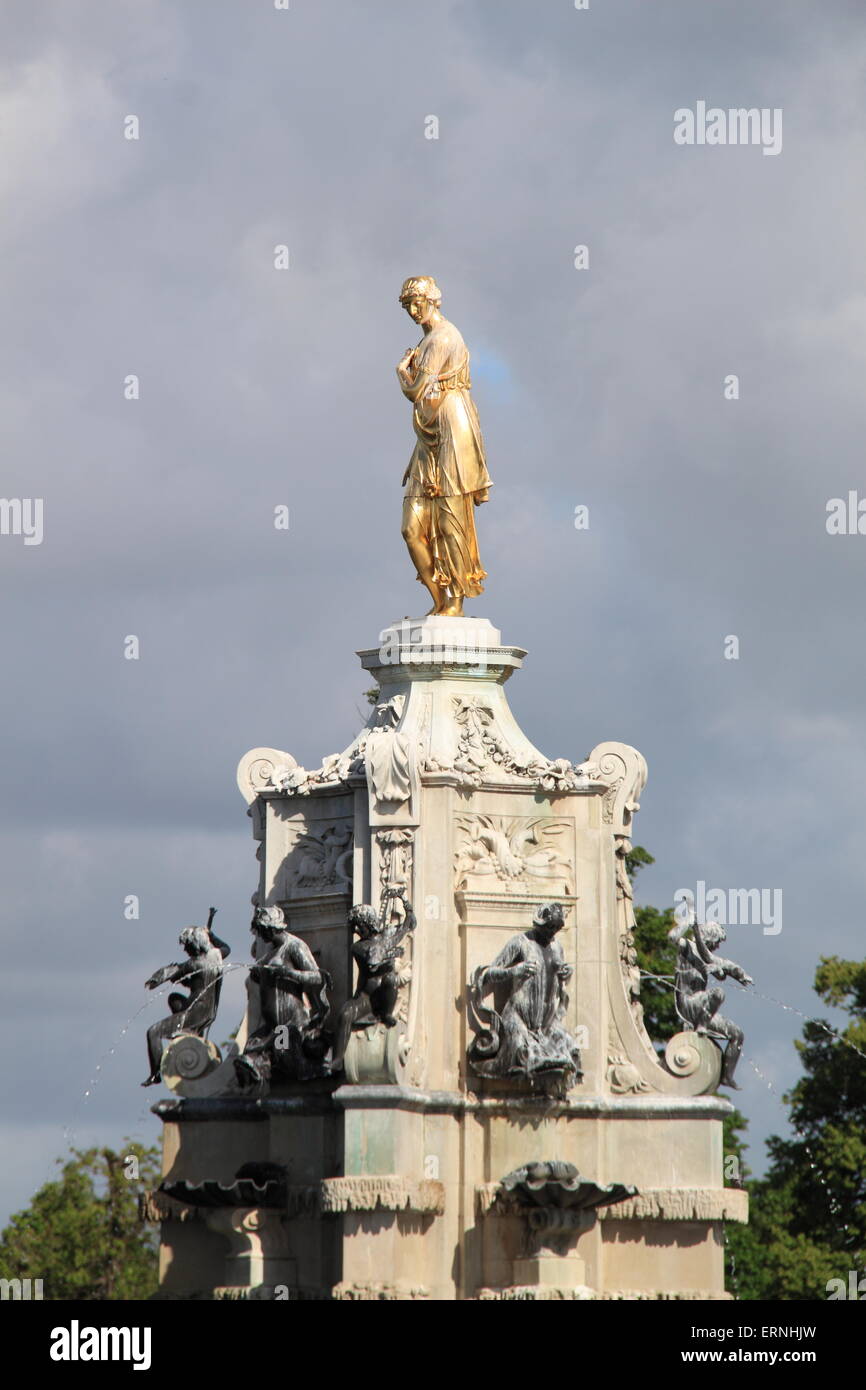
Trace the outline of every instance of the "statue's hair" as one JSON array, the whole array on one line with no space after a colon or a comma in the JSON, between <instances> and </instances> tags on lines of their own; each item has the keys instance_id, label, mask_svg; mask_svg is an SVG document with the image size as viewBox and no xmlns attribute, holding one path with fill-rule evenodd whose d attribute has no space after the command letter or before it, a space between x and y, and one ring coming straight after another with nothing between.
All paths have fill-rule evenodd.
<instances>
[{"instance_id":1,"label":"statue's hair","mask_svg":"<svg viewBox=\"0 0 866 1390\"><path fill-rule=\"evenodd\" d=\"M714 946L720 944L726 937L726 933L723 927L717 923L712 922L707 924L702 924L702 934L709 945Z\"/></svg>"},{"instance_id":2,"label":"statue's hair","mask_svg":"<svg viewBox=\"0 0 866 1390\"><path fill-rule=\"evenodd\" d=\"M536 912L533 919L533 926L547 926L552 924L551 918L558 923L558 927L563 927L565 915L561 904L553 902L541 905Z\"/></svg>"},{"instance_id":3,"label":"statue's hair","mask_svg":"<svg viewBox=\"0 0 866 1390\"><path fill-rule=\"evenodd\" d=\"M188 926L181 930L179 941L184 948L191 945L198 954L204 953L208 949L210 942L207 930L200 926Z\"/></svg>"},{"instance_id":4,"label":"statue's hair","mask_svg":"<svg viewBox=\"0 0 866 1390\"><path fill-rule=\"evenodd\" d=\"M285 925L285 917L282 908L277 904L270 907L258 907L255 914L257 924L266 927L270 927L276 929L282 929Z\"/></svg>"},{"instance_id":5,"label":"statue's hair","mask_svg":"<svg viewBox=\"0 0 866 1390\"><path fill-rule=\"evenodd\" d=\"M368 904L357 904L350 909L347 920L350 927L364 926L375 931L379 925L379 919L375 908Z\"/></svg>"},{"instance_id":6,"label":"statue's hair","mask_svg":"<svg viewBox=\"0 0 866 1390\"><path fill-rule=\"evenodd\" d=\"M402 287L399 298L402 305L414 298L423 298L438 307L442 299L442 294L434 279L428 276L407 277Z\"/></svg>"}]
</instances>

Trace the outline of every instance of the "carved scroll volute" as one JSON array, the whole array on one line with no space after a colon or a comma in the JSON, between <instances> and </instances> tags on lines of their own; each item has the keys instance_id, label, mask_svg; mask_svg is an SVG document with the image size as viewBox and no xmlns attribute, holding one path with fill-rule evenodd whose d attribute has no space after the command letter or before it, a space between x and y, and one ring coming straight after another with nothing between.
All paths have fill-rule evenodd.
<instances>
[{"instance_id":1,"label":"carved scroll volute","mask_svg":"<svg viewBox=\"0 0 866 1390\"><path fill-rule=\"evenodd\" d=\"M594 748L586 762L596 765L609 789L602 801L602 824L610 830L613 841L619 969L614 966L607 979L611 1007L607 1081L613 1094L656 1092L672 1095L702 1095L715 1091L721 1070L719 1049L707 1039L698 1039L696 1034L682 1033L670 1042L663 1064L646 1030L640 1000L640 980L634 936L635 922L631 886L626 866L626 856L632 847L632 826L647 779L647 763L635 748L618 742L604 742Z\"/></svg>"},{"instance_id":2,"label":"carved scroll volute","mask_svg":"<svg viewBox=\"0 0 866 1390\"><path fill-rule=\"evenodd\" d=\"M260 747L250 751L240 760L237 771L237 783L242 795L248 804L252 804L261 792L277 790L282 784L287 774L299 766L293 756L286 752L270 748Z\"/></svg>"},{"instance_id":3,"label":"carved scroll volute","mask_svg":"<svg viewBox=\"0 0 866 1390\"><path fill-rule=\"evenodd\" d=\"M603 822L610 827L615 836L630 837L633 817L639 808L640 798L647 781L648 771L645 759L635 748L625 744L611 741L598 744L590 754L586 762L597 766L609 788L603 799L602 814Z\"/></svg>"},{"instance_id":4,"label":"carved scroll volute","mask_svg":"<svg viewBox=\"0 0 866 1390\"><path fill-rule=\"evenodd\" d=\"M631 833L633 819L640 805L639 799L647 780L647 765L641 754L628 745L608 741L597 746L590 755L589 761L597 766L608 786L602 802L602 822L610 828L613 840L616 905L616 928L622 980L632 1017L645 1049L652 1051L652 1043L646 1032L640 1000L640 978L634 936L635 923L632 888L627 867L627 855L632 850Z\"/></svg>"}]
</instances>

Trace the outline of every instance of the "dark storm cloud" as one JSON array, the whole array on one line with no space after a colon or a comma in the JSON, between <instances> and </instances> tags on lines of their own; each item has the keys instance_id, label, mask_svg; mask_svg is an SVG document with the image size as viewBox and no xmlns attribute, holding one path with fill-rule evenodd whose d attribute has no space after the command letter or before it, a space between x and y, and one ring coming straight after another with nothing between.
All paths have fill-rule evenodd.
<instances>
[{"instance_id":1,"label":"dark storm cloud","mask_svg":"<svg viewBox=\"0 0 866 1390\"><path fill-rule=\"evenodd\" d=\"M490 587L476 608L531 653L508 693L525 731L551 755L578 757L607 737L635 743L651 765L637 836L657 857L638 894L662 905L689 884L782 887L785 929L775 938L741 927L732 950L767 993L810 1012L810 979L820 952L862 956L861 788L865 774L861 597L866 539L826 535L825 502L863 484L863 22L854 4L636 4L437 4L327 4L74 4L57 0L6 16L0 119L6 145L2 394L3 495L45 498L45 543L0 539L3 651L5 964L12 987L5 1045L14 1049L27 1013L36 948L60 1036L33 1050L27 1082L7 1076L7 1145L20 1157L6 1206L27 1200L35 1163L49 1160L100 1052L142 1001L141 979L175 950L177 930L218 901L225 931L243 956L256 863L233 773L238 756L257 743L287 748L309 767L348 742L363 716L366 679L353 654L391 620L422 605L399 535L400 480L410 448L410 421L392 367L414 335L396 300L404 275L434 273L475 357L475 389L496 489L479 522ZM784 108L784 150L676 147L672 113L697 102ZM141 1114L142 1024L103 1072L89 1131L116 1141ZM749 1049L780 1092L796 1075L797 1016L736 995ZM756 1140L783 1119L743 1066ZM125 894L142 895L141 922L123 921ZM271 524L278 503L292 508L288 535ZM722 399L726 374L740 375L741 400ZM726 634L740 636L740 661L722 660ZM128 633L141 638L141 661L122 659ZM126 374L140 376L141 400L123 400ZM590 506L590 530L574 531L574 505ZM277 243L290 246L291 270L273 270ZM573 269L576 244L590 246L590 270ZM140 141L122 139L128 113L141 121ZM440 119L439 141L423 139L429 114Z\"/></svg>"}]
</instances>

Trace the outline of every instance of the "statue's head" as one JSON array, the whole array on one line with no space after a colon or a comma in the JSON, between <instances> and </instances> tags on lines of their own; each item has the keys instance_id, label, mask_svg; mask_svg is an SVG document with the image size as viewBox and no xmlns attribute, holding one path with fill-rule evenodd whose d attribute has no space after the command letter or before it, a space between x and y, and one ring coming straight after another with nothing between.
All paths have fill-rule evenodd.
<instances>
[{"instance_id":1,"label":"statue's head","mask_svg":"<svg viewBox=\"0 0 866 1390\"><path fill-rule=\"evenodd\" d=\"M707 946L712 950L716 949L719 945L727 939L727 935L724 927L717 923L710 923L702 926L702 935Z\"/></svg>"},{"instance_id":2,"label":"statue's head","mask_svg":"<svg viewBox=\"0 0 866 1390\"><path fill-rule=\"evenodd\" d=\"M270 907L257 907L252 926L253 931L265 940L272 940L275 933L286 930L285 918L282 908L277 904Z\"/></svg>"},{"instance_id":3,"label":"statue's head","mask_svg":"<svg viewBox=\"0 0 866 1390\"><path fill-rule=\"evenodd\" d=\"M209 948L211 943L207 930L200 926L188 926L182 930L179 936L179 942L186 952L192 956L203 955Z\"/></svg>"},{"instance_id":4,"label":"statue's head","mask_svg":"<svg viewBox=\"0 0 866 1390\"><path fill-rule=\"evenodd\" d=\"M401 304L416 323L423 323L429 318L432 310L437 310L441 304L442 294L433 278L428 276L409 277L404 283L399 296Z\"/></svg>"},{"instance_id":5,"label":"statue's head","mask_svg":"<svg viewBox=\"0 0 866 1390\"><path fill-rule=\"evenodd\" d=\"M367 939L379 931L380 926L378 913L375 908L368 904L357 904L350 909L347 920L349 927L363 939Z\"/></svg>"},{"instance_id":6,"label":"statue's head","mask_svg":"<svg viewBox=\"0 0 866 1390\"><path fill-rule=\"evenodd\" d=\"M539 907L533 918L533 926L538 935L550 940L563 928L565 919L564 909L560 903L548 903Z\"/></svg>"}]
</instances>

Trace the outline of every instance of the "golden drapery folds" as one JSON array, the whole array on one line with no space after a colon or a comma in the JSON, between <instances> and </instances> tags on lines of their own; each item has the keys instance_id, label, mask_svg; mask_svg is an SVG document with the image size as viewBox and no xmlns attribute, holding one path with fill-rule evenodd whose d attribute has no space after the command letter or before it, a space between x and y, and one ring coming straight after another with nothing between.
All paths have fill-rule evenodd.
<instances>
[{"instance_id":1,"label":"golden drapery folds","mask_svg":"<svg viewBox=\"0 0 866 1390\"><path fill-rule=\"evenodd\" d=\"M486 573L480 564L473 508L486 500L491 484L477 412L470 393L469 355L459 330L439 313L440 291L430 277L415 277L405 282L400 298L409 315L426 330L418 347L408 350L396 369L402 390L412 403L416 443L406 472L402 531L421 582L427 587L435 604L431 612L452 616L462 613L463 598L481 594Z\"/></svg>"}]
</instances>

